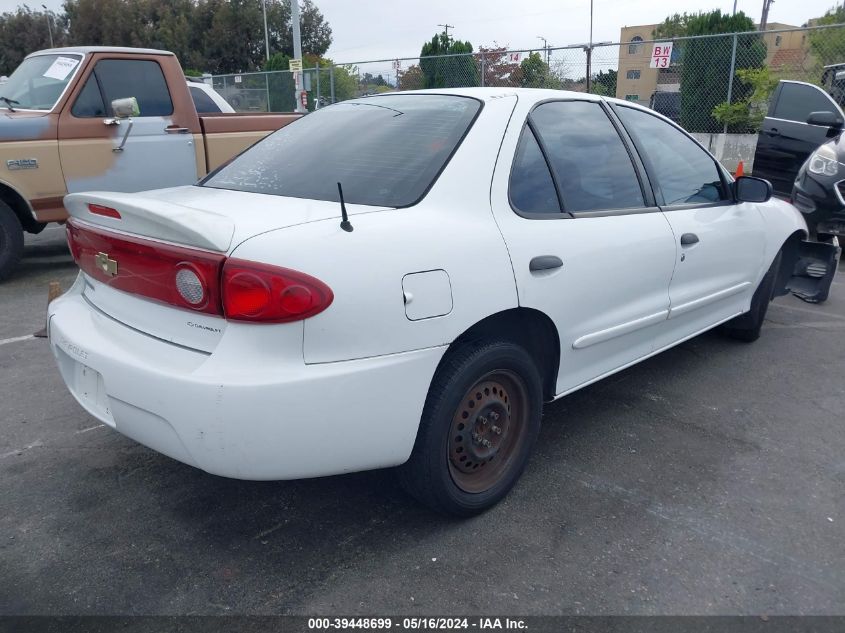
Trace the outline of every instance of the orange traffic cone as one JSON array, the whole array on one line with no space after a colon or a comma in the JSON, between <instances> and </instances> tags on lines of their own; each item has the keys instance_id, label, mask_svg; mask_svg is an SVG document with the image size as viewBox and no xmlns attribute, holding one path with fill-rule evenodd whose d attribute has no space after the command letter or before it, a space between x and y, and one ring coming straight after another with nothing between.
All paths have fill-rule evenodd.
<instances>
[{"instance_id":1,"label":"orange traffic cone","mask_svg":"<svg viewBox=\"0 0 845 633\"><path fill-rule=\"evenodd\" d=\"M736 172L735 173L735 177L738 178L744 175L744 167L743 162L744 161L740 160L737 166Z\"/></svg>"}]
</instances>

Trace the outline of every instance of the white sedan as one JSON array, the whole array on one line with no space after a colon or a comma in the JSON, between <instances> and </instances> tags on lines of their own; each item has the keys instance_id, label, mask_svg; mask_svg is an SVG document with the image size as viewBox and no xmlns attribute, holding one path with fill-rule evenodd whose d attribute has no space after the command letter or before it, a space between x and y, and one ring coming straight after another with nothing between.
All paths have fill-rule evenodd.
<instances>
[{"instance_id":1,"label":"white sedan","mask_svg":"<svg viewBox=\"0 0 845 633\"><path fill-rule=\"evenodd\" d=\"M551 90L457 89L374 96L332 105L279 130L194 186L131 194L83 193L67 196L69 244L82 273L70 290L49 306L49 339L65 383L89 414L152 449L213 474L253 480L304 478L400 465L400 477L413 496L438 510L463 516L482 511L505 496L525 467L539 430L543 405L723 323L737 338L757 339L771 297L786 293L807 229L793 206L773 198L767 181L732 177L688 134L664 117L625 101Z\"/></svg>"}]
</instances>

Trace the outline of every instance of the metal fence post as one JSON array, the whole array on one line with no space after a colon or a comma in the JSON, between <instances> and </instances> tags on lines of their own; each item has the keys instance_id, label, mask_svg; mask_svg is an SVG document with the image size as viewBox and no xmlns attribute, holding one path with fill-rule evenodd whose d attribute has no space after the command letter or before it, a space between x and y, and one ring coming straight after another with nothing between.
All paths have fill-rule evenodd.
<instances>
[{"instance_id":1,"label":"metal fence post","mask_svg":"<svg viewBox=\"0 0 845 633\"><path fill-rule=\"evenodd\" d=\"M269 86L269 73L265 72L264 74L265 82L265 90L266 96L267 112L273 112L271 105Z\"/></svg>"},{"instance_id":2,"label":"metal fence post","mask_svg":"<svg viewBox=\"0 0 845 633\"><path fill-rule=\"evenodd\" d=\"M331 103L335 103L335 85L334 68L333 64L329 66L330 93L330 99Z\"/></svg>"},{"instance_id":3,"label":"metal fence post","mask_svg":"<svg viewBox=\"0 0 845 633\"><path fill-rule=\"evenodd\" d=\"M314 109L316 110L320 108L320 100L321 96L320 85L320 67L319 60L316 64L316 97L314 103Z\"/></svg>"},{"instance_id":4,"label":"metal fence post","mask_svg":"<svg viewBox=\"0 0 845 633\"><path fill-rule=\"evenodd\" d=\"M485 79L486 61L485 54L483 51L481 54L481 59L480 63L481 71L480 86L485 88Z\"/></svg>"},{"instance_id":5,"label":"metal fence post","mask_svg":"<svg viewBox=\"0 0 845 633\"><path fill-rule=\"evenodd\" d=\"M735 71L736 57L738 35L734 33L733 37L731 61L730 68L730 72L728 80L727 97L727 104L730 105L732 97L732 88ZM728 124L725 122L723 132L726 134L728 130Z\"/></svg>"}]
</instances>

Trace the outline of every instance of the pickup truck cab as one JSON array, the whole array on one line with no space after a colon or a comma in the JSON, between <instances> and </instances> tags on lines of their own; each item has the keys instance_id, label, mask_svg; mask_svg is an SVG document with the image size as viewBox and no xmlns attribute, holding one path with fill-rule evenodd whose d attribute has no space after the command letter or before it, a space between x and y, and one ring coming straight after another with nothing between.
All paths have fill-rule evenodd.
<instances>
[{"instance_id":1,"label":"pickup truck cab","mask_svg":"<svg viewBox=\"0 0 845 633\"><path fill-rule=\"evenodd\" d=\"M198 113L179 62L172 53L160 50L106 47L75 47L44 50L30 54L0 88L0 280L11 274L23 251L23 232L39 233L48 222L63 222L68 216L62 202L65 194L92 190L130 192L191 184L268 134L298 118L299 114L231 113Z\"/></svg>"}]
</instances>

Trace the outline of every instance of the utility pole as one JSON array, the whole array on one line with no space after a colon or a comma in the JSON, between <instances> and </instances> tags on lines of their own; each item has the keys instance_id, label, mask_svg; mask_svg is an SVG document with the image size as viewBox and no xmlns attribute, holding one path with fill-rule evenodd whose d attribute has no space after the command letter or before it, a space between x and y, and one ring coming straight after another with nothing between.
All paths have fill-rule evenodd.
<instances>
[{"instance_id":1,"label":"utility pole","mask_svg":"<svg viewBox=\"0 0 845 633\"><path fill-rule=\"evenodd\" d=\"M593 0L590 0L590 16L589 37L588 46L586 52L586 92L590 94L591 88L591 60L593 48Z\"/></svg>"},{"instance_id":2,"label":"utility pole","mask_svg":"<svg viewBox=\"0 0 845 633\"><path fill-rule=\"evenodd\" d=\"M294 53L294 59L299 60L300 67L299 71L294 72L295 86L295 108L297 113L304 113L307 111L302 102L303 89L302 88L302 72L301 68L302 58L300 19L298 0L290 0L291 4L291 15L293 35Z\"/></svg>"},{"instance_id":3,"label":"utility pole","mask_svg":"<svg viewBox=\"0 0 845 633\"><path fill-rule=\"evenodd\" d=\"M47 20L50 48L54 47L51 22L50 13L48 9L44 3L41 5L45 11L45 15Z\"/></svg>"},{"instance_id":4,"label":"utility pole","mask_svg":"<svg viewBox=\"0 0 845 633\"><path fill-rule=\"evenodd\" d=\"M546 38L542 36L537 36L537 38L543 40L544 44L543 48L545 53L547 67L549 64L549 58L550 54L548 42Z\"/></svg>"},{"instance_id":5,"label":"utility pole","mask_svg":"<svg viewBox=\"0 0 845 633\"><path fill-rule=\"evenodd\" d=\"M270 60L269 43L269 36L267 19L266 4L266 0L262 0L263 21L264 25L265 37L265 44L266 60Z\"/></svg>"},{"instance_id":6,"label":"utility pole","mask_svg":"<svg viewBox=\"0 0 845 633\"><path fill-rule=\"evenodd\" d=\"M762 12L759 29L761 31L765 31L767 26L769 10L774 0L763 0L763 7Z\"/></svg>"},{"instance_id":7,"label":"utility pole","mask_svg":"<svg viewBox=\"0 0 845 633\"><path fill-rule=\"evenodd\" d=\"M444 29L444 33L447 39L448 39L448 32L449 28L455 28L454 25L444 24L438 24L437 26L443 27Z\"/></svg>"}]
</instances>

